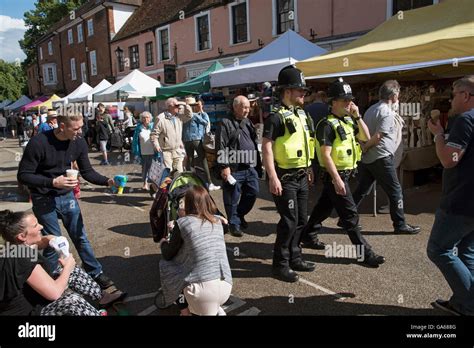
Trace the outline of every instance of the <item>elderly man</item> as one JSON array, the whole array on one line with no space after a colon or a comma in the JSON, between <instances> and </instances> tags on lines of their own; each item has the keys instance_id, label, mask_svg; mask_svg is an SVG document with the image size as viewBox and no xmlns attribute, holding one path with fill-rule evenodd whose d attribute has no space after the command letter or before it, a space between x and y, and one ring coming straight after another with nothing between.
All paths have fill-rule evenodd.
<instances>
[{"instance_id":1,"label":"elderly man","mask_svg":"<svg viewBox=\"0 0 474 348\"><path fill-rule=\"evenodd\" d=\"M233 111L218 124L216 135L217 163L223 182L223 198L226 212L230 227L230 232L233 236L242 237L243 235L241 228L246 229L248 225L244 218L250 211L253 207L259 190L258 177L261 173L261 160L258 151L256 130L248 118L250 107L249 100L244 96L237 96L233 102Z\"/></svg>"},{"instance_id":2,"label":"elderly man","mask_svg":"<svg viewBox=\"0 0 474 348\"><path fill-rule=\"evenodd\" d=\"M438 300L433 303L434 306L455 314L474 315L474 201L471 196L474 191L474 119L474 74L455 81L453 87L451 105L453 113L457 115L452 122L448 136L446 136L439 120L428 122L429 129L434 135L437 155L444 168L443 172L442 191L440 206L436 213L435 220L428 243L427 250L428 257L440 270L451 288L453 295L448 301Z\"/></svg>"},{"instance_id":3,"label":"elderly man","mask_svg":"<svg viewBox=\"0 0 474 348\"><path fill-rule=\"evenodd\" d=\"M184 102L180 102L175 98L170 98L165 101L167 110L157 117L151 136L155 152L162 152L165 167L169 168L176 173L183 173L184 147L182 140L182 134L183 124L191 120L193 112L192 108Z\"/></svg>"},{"instance_id":4,"label":"elderly man","mask_svg":"<svg viewBox=\"0 0 474 348\"><path fill-rule=\"evenodd\" d=\"M47 114L46 123L41 123L38 128L38 133L43 133L50 130L58 128L57 115L56 111L52 110L48 111Z\"/></svg>"},{"instance_id":5,"label":"elderly man","mask_svg":"<svg viewBox=\"0 0 474 348\"><path fill-rule=\"evenodd\" d=\"M364 152L361 162L359 166L359 184L353 195L356 205L359 205L362 200L371 190L375 180L383 189L389 198L390 204L390 212L395 234L416 234L420 232L420 227L407 224L405 220L403 205L402 189L397 177L394 160L394 155L398 147L397 140L397 131L395 125L396 112L399 102L400 86L396 80L388 80L379 88L379 95L380 101L369 108L364 115L364 121L373 137L363 146Z\"/></svg>"}]
</instances>

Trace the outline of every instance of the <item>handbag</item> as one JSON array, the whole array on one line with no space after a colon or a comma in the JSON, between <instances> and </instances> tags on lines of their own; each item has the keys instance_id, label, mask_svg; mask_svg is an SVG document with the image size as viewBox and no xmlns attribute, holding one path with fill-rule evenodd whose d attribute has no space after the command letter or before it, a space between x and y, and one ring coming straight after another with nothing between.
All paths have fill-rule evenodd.
<instances>
[{"instance_id":1,"label":"handbag","mask_svg":"<svg viewBox=\"0 0 474 348\"><path fill-rule=\"evenodd\" d=\"M208 132L204 134L203 140L202 142L204 150L209 153L216 153L215 142L215 134L212 133L212 132Z\"/></svg>"},{"instance_id":2,"label":"handbag","mask_svg":"<svg viewBox=\"0 0 474 348\"><path fill-rule=\"evenodd\" d=\"M148 179L159 187L161 184L166 167L164 166L162 153L158 158L158 159L154 158L152 161L149 171L148 175Z\"/></svg>"}]
</instances>

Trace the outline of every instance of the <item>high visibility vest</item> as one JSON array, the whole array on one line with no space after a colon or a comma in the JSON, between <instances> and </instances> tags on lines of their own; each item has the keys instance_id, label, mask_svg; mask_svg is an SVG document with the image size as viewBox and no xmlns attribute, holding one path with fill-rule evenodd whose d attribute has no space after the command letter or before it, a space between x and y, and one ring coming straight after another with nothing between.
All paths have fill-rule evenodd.
<instances>
[{"instance_id":1,"label":"high visibility vest","mask_svg":"<svg viewBox=\"0 0 474 348\"><path fill-rule=\"evenodd\" d=\"M351 170L357 168L357 163L361 160L362 152L359 144L354 133L354 122L352 118L348 116L344 117L343 120L337 118L333 115L330 115L318 123L318 128L321 122L328 122L332 127L336 135L336 138L332 144L331 157L338 171L347 170ZM316 139L316 151L318 158L321 167L325 168L325 165L322 159L321 152L321 145L318 139ZM338 131L338 127L342 127L346 135L346 139L342 140L341 136Z\"/></svg>"},{"instance_id":2,"label":"high visibility vest","mask_svg":"<svg viewBox=\"0 0 474 348\"><path fill-rule=\"evenodd\" d=\"M284 169L307 168L311 166L311 161L314 157L314 149L315 145L314 132L314 125L312 120L302 108L296 108L293 112L282 105L276 112L282 121L285 127L285 134L274 141L273 148L274 159L278 167Z\"/></svg>"}]
</instances>

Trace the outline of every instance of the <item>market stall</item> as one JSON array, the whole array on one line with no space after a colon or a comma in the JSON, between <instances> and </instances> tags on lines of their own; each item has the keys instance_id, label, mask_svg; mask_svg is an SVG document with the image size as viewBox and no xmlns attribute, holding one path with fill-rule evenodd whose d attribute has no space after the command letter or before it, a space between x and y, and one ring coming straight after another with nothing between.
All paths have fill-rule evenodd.
<instances>
[{"instance_id":1,"label":"market stall","mask_svg":"<svg viewBox=\"0 0 474 348\"><path fill-rule=\"evenodd\" d=\"M25 112L30 109L41 104L49 99L49 97L47 96L42 96L30 102L20 108L20 111Z\"/></svg>"},{"instance_id":2,"label":"market stall","mask_svg":"<svg viewBox=\"0 0 474 348\"><path fill-rule=\"evenodd\" d=\"M24 95L22 95L19 99L5 107L4 108L5 111L9 112L14 111L22 107L27 104L32 102L32 100Z\"/></svg>"},{"instance_id":3,"label":"market stall","mask_svg":"<svg viewBox=\"0 0 474 348\"><path fill-rule=\"evenodd\" d=\"M90 90L84 91L73 96L69 96L68 101L68 103L92 102L94 94L98 94L113 85L105 79L100 82L100 83Z\"/></svg>"},{"instance_id":4,"label":"market stall","mask_svg":"<svg viewBox=\"0 0 474 348\"><path fill-rule=\"evenodd\" d=\"M211 87L237 86L277 80L279 71L284 67L297 62L297 61L320 55L327 52L326 50L312 43L293 31L288 29L283 35L258 51L241 60L236 66L228 67L210 74L210 79Z\"/></svg>"},{"instance_id":5,"label":"market stall","mask_svg":"<svg viewBox=\"0 0 474 348\"><path fill-rule=\"evenodd\" d=\"M74 98L80 95L85 94L92 90L92 87L88 84L84 82L82 84L78 86L75 90L66 96L58 100L53 102L53 107L55 108L60 106L61 105L65 105L69 103L70 99Z\"/></svg>"}]
</instances>

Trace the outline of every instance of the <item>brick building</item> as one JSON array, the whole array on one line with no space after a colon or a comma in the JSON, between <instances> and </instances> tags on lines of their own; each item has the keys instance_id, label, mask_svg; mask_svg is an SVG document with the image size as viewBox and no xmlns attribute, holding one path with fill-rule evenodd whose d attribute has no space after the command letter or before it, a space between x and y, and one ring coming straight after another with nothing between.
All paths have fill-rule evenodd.
<instances>
[{"instance_id":1,"label":"brick building","mask_svg":"<svg viewBox=\"0 0 474 348\"><path fill-rule=\"evenodd\" d=\"M36 80L40 82L40 93L49 94L55 93L63 96L69 94L84 81L94 87L104 78L114 83L115 80L111 65L110 42L132 14L141 4L143 0L91 0L53 26L37 43L37 68L38 76ZM28 81L31 90L34 90L35 79L29 76Z\"/></svg>"}]
</instances>

